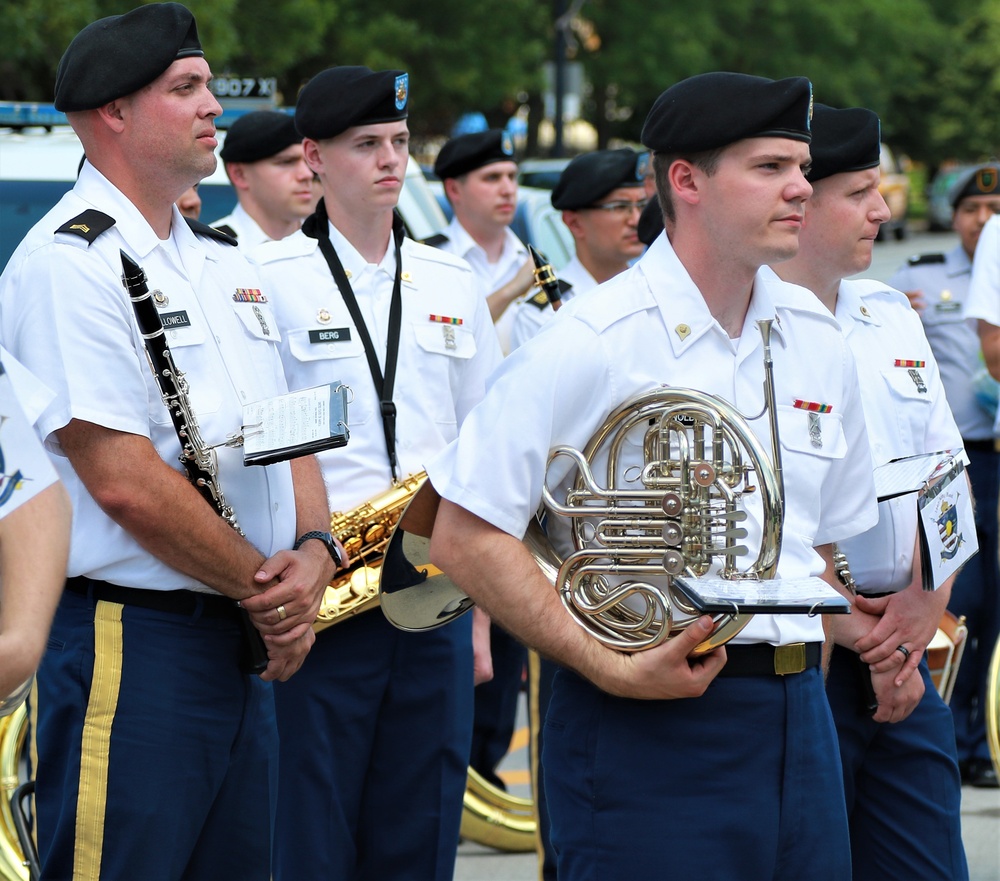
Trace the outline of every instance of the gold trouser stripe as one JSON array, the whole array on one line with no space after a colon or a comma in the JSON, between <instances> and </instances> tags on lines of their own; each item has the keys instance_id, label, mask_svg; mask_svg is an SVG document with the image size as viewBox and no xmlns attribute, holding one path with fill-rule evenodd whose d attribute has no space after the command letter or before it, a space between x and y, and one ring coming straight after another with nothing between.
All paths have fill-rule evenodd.
<instances>
[{"instance_id":1,"label":"gold trouser stripe","mask_svg":"<svg viewBox=\"0 0 1000 881\"><path fill-rule=\"evenodd\" d=\"M77 805L73 880L78 881L99 881L105 821L111 729L118 701L122 670L122 605L99 600L95 613L95 644L93 681L82 734L79 792Z\"/></svg>"},{"instance_id":2,"label":"gold trouser stripe","mask_svg":"<svg viewBox=\"0 0 1000 881\"><path fill-rule=\"evenodd\" d=\"M530 743L529 750L532 798L532 805L535 822L535 846L538 863L538 879L542 881L545 854L541 834L541 824L539 814L539 806L537 797L539 773L538 736L540 724L539 715L539 696L540 658L536 651L528 649L528 688Z\"/></svg>"}]
</instances>

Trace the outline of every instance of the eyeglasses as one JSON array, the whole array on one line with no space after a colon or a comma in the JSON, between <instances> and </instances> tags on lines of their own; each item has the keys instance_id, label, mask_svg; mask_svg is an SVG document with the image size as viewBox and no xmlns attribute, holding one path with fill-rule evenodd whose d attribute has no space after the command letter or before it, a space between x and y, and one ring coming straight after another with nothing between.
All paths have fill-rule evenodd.
<instances>
[{"instance_id":1,"label":"eyeglasses","mask_svg":"<svg viewBox=\"0 0 1000 881\"><path fill-rule=\"evenodd\" d=\"M647 199L640 200L624 200L611 202L589 206L589 210L598 210L606 212L620 218L624 218L630 215L634 211L641 213L648 203Z\"/></svg>"}]
</instances>

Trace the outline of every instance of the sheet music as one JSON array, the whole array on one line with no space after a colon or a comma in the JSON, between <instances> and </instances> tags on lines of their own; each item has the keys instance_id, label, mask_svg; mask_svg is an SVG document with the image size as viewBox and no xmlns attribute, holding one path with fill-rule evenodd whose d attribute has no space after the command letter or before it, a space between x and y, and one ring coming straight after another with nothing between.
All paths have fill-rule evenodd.
<instances>
[{"instance_id":1,"label":"sheet music","mask_svg":"<svg viewBox=\"0 0 1000 881\"><path fill-rule=\"evenodd\" d=\"M915 455L893 460L876 468L873 474L878 501L883 501L903 495L920 491L932 481L947 473L961 459L962 451L945 450L930 453Z\"/></svg>"},{"instance_id":2,"label":"sheet music","mask_svg":"<svg viewBox=\"0 0 1000 881\"><path fill-rule=\"evenodd\" d=\"M346 444L349 436L346 412L346 387L337 382L293 392L245 405L243 411L243 433L244 459L246 464L261 464L313 453L325 449Z\"/></svg>"},{"instance_id":3,"label":"sheet music","mask_svg":"<svg viewBox=\"0 0 1000 881\"><path fill-rule=\"evenodd\" d=\"M740 610L779 611L783 613L836 612L848 612L850 605L847 599L818 576L797 578L757 580L753 579L725 579L717 577L694 578L682 577L674 580L689 595L697 598L696 604L712 611L720 611L727 607L735 607Z\"/></svg>"}]
</instances>

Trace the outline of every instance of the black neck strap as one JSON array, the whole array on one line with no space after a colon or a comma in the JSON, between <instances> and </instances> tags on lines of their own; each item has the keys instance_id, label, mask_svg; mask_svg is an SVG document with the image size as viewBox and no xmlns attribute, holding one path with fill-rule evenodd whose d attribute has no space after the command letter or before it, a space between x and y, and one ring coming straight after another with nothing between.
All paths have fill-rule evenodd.
<instances>
[{"instance_id":1,"label":"black neck strap","mask_svg":"<svg viewBox=\"0 0 1000 881\"><path fill-rule=\"evenodd\" d=\"M401 244L405 234L401 220L394 212L392 229L396 267L389 316L388 335L384 377L381 370L375 346L365 323L356 298L345 271L329 237L328 217L323 199L320 199L314 214L303 225L303 233L316 238L363 343L374 386L379 398L387 453L394 483L398 480L395 436L396 408L392 400L398 355L401 321Z\"/></svg>"}]
</instances>

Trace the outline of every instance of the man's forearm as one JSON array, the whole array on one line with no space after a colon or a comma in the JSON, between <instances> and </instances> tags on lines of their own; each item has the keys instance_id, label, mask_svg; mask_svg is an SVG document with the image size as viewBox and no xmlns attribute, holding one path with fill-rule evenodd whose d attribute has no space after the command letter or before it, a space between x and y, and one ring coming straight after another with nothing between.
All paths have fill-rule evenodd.
<instances>
[{"instance_id":1,"label":"man's forearm","mask_svg":"<svg viewBox=\"0 0 1000 881\"><path fill-rule=\"evenodd\" d=\"M329 531L331 519L330 507L319 462L313 455L291 460L292 473L295 492L297 535L312 531Z\"/></svg>"},{"instance_id":2,"label":"man's forearm","mask_svg":"<svg viewBox=\"0 0 1000 881\"><path fill-rule=\"evenodd\" d=\"M241 599L259 592L267 585L255 585L254 576L266 557L220 517L183 475L165 463L147 438L116 431L75 420L57 433L62 447L87 490L106 514L120 526L147 551L169 566L228 596Z\"/></svg>"},{"instance_id":3,"label":"man's forearm","mask_svg":"<svg viewBox=\"0 0 1000 881\"><path fill-rule=\"evenodd\" d=\"M69 498L62 484L56 482L0 521L0 698L8 694L30 676L41 659L54 613L63 589L69 547L71 512Z\"/></svg>"}]
</instances>

